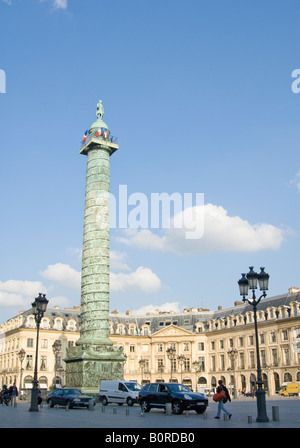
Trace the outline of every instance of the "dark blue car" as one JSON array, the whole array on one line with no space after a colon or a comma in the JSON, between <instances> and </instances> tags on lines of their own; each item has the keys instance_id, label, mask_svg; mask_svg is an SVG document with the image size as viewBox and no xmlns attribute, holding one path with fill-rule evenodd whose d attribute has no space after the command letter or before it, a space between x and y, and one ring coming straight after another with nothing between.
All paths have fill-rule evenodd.
<instances>
[{"instance_id":1,"label":"dark blue car","mask_svg":"<svg viewBox=\"0 0 300 448\"><path fill-rule=\"evenodd\" d=\"M54 407L55 405L62 406L68 406L69 408L78 407L89 407L90 403L95 407L95 400L93 397L82 394L79 390L71 388L62 388L60 389L56 389L48 395L47 399L47 403L49 403L50 407Z\"/></svg>"}]
</instances>

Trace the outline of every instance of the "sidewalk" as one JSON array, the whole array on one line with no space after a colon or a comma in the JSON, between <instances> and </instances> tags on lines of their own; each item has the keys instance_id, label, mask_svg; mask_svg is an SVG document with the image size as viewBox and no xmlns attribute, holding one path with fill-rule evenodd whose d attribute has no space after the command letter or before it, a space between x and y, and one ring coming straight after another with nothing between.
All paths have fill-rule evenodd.
<instances>
[{"instance_id":1,"label":"sidewalk","mask_svg":"<svg viewBox=\"0 0 300 448\"><path fill-rule=\"evenodd\" d=\"M217 404L211 401L205 414L199 415L192 411L178 415L168 415L162 410L153 409L148 413L142 414L138 404L132 407L109 405L105 407L98 403L93 410L81 409L50 408L44 403L39 412L29 412L30 403L18 401L16 406L0 406L0 428L116 428L136 429L155 428L168 428L175 432L183 429L223 428L300 428L300 399L272 400L267 401L267 414L269 418L269 422L260 423L256 422L257 410L256 399L249 398L244 400L233 400L225 405L232 414L232 418L225 421L222 414L219 421L214 418L217 411ZM272 406L278 406L279 412L279 421L273 421Z\"/></svg>"}]
</instances>

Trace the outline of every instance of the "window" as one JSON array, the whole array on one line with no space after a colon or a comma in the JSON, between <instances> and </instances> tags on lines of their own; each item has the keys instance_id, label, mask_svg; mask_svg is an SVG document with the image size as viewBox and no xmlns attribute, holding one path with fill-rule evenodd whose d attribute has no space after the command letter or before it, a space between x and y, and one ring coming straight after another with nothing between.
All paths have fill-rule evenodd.
<instances>
[{"instance_id":1,"label":"window","mask_svg":"<svg viewBox=\"0 0 300 448\"><path fill-rule=\"evenodd\" d=\"M183 351L185 352L189 352L190 350L190 344L188 343L183 343Z\"/></svg>"},{"instance_id":2,"label":"window","mask_svg":"<svg viewBox=\"0 0 300 448\"><path fill-rule=\"evenodd\" d=\"M162 343L158 343L157 346L157 352L161 353L162 351L163 353L163 344Z\"/></svg>"},{"instance_id":3,"label":"window","mask_svg":"<svg viewBox=\"0 0 300 448\"><path fill-rule=\"evenodd\" d=\"M276 332L271 332L271 342L274 343L276 342Z\"/></svg>"},{"instance_id":4,"label":"window","mask_svg":"<svg viewBox=\"0 0 300 448\"><path fill-rule=\"evenodd\" d=\"M254 368L255 366L255 360L254 351L250 351L250 368Z\"/></svg>"},{"instance_id":5,"label":"window","mask_svg":"<svg viewBox=\"0 0 300 448\"><path fill-rule=\"evenodd\" d=\"M33 338L28 338L27 341L27 347L29 348L33 348Z\"/></svg>"},{"instance_id":6,"label":"window","mask_svg":"<svg viewBox=\"0 0 300 448\"><path fill-rule=\"evenodd\" d=\"M62 330L62 321L59 319L55 321L55 326L56 330Z\"/></svg>"},{"instance_id":7,"label":"window","mask_svg":"<svg viewBox=\"0 0 300 448\"><path fill-rule=\"evenodd\" d=\"M26 358L26 368L27 370L31 370L33 367L33 356L31 355L27 355Z\"/></svg>"},{"instance_id":8,"label":"window","mask_svg":"<svg viewBox=\"0 0 300 448\"><path fill-rule=\"evenodd\" d=\"M130 345L130 353L134 353L135 351L135 346L134 345Z\"/></svg>"},{"instance_id":9,"label":"window","mask_svg":"<svg viewBox=\"0 0 300 448\"><path fill-rule=\"evenodd\" d=\"M198 342L198 351L204 351L204 343L202 342Z\"/></svg>"},{"instance_id":10,"label":"window","mask_svg":"<svg viewBox=\"0 0 300 448\"><path fill-rule=\"evenodd\" d=\"M242 351L239 355L240 359L240 368L243 369L245 368L244 354Z\"/></svg>"},{"instance_id":11,"label":"window","mask_svg":"<svg viewBox=\"0 0 300 448\"><path fill-rule=\"evenodd\" d=\"M276 349L272 349L272 357L273 365L276 366L278 365L278 360L277 349L275 348Z\"/></svg>"},{"instance_id":12,"label":"window","mask_svg":"<svg viewBox=\"0 0 300 448\"><path fill-rule=\"evenodd\" d=\"M190 370L190 360L189 358L185 358L183 366L184 366L184 372L189 372Z\"/></svg>"},{"instance_id":13,"label":"window","mask_svg":"<svg viewBox=\"0 0 300 448\"><path fill-rule=\"evenodd\" d=\"M41 328L43 329L47 329L49 328L49 324L47 319L43 319L41 323Z\"/></svg>"},{"instance_id":14,"label":"window","mask_svg":"<svg viewBox=\"0 0 300 448\"><path fill-rule=\"evenodd\" d=\"M41 348L46 349L48 348L48 340L46 339L42 339L41 342Z\"/></svg>"},{"instance_id":15,"label":"window","mask_svg":"<svg viewBox=\"0 0 300 448\"><path fill-rule=\"evenodd\" d=\"M41 361L40 370L47 370L47 357L45 356L41 356Z\"/></svg>"},{"instance_id":16,"label":"window","mask_svg":"<svg viewBox=\"0 0 300 448\"><path fill-rule=\"evenodd\" d=\"M282 337L284 341L287 341L288 339L288 334L287 330L283 330L282 333Z\"/></svg>"},{"instance_id":17,"label":"window","mask_svg":"<svg viewBox=\"0 0 300 448\"><path fill-rule=\"evenodd\" d=\"M29 317L28 322L28 327L30 328L34 328L35 324L34 326L34 319L33 317Z\"/></svg>"}]
</instances>

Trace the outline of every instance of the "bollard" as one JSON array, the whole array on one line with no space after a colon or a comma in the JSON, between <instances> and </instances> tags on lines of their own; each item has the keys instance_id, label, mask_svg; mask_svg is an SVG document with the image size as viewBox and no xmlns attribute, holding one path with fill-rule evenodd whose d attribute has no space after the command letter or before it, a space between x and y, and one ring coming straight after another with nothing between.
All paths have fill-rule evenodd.
<instances>
[{"instance_id":1,"label":"bollard","mask_svg":"<svg viewBox=\"0 0 300 448\"><path fill-rule=\"evenodd\" d=\"M102 412L105 412L105 406L102 405Z\"/></svg>"},{"instance_id":2,"label":"bollard","mask_svg":"<svg viewBox=\"0 0 300 448\"><path fill-rule=\"evenodd\" d=\"M272 415L273 421L279 421L279 407L277 406L272 406Z\"/></svg>"},{"instance_id":3,"label":"bollard","mask_svg":"<svg viewBox=\"0 0 300 448\"><path fill-rule=\"evenodd\" d=\"M228 417L227 414L224 413L224 421L227 421Z\"/></svg>"},{"instance_id":4,"label":"bollard","mask_svg":"<svg viewBox=\"0 0 300 448\"><path fill-rule=\"evenodd\" d=\"M141 417L144 417L144 411L141 411Z\"/></svg>"},{"instance_id":5,"label":"bollard","mask_svg":"<svg viewBox=\"0 0 300 448\"><path fill-rule=\"evenodd\" d=\"M94 405L92 400L90 400L88 405L88 409L89 411L93 411L94 409Z\"/></svg>"},{"instance_id":6,"label":"bollard","mask_svg":"<svg viewBox=\"0 0 300 448\"><path fill-rule=\"evenodd\" d=\"M207 419L207 412L204 412L204 419Z\"/></svg>"},{"instance_id":7,"label":"bollard","mask_svg":"<svg viewBox=\"0 0 300 448\"><path fill-rule=\"evenodd\" d=\"M166 415L171 415L172 413L172 404L170 403L166 403Z\"/></svg>"},{"instance_id":8,"label":"bollard","mask_svg":"<svg viewBox=\"0 0 300 448\"><path fill-rule=\"evenodd\" d=\"M187 411L185 411L185 417L188 417L189 416L189 412Z\"/></svg>"},{"instance_id":9,"label":"bollard","mask_svg":"<svg viewBox=\"0 0 300 448\"><path fill-rule=\"evenodd\" d=\"M115 407L113 407L113 413L116 414L117 412L117 408Z\"/></svg>"},{"instance_id":10,"label":"bollard","mask_svg":"<svg viewBox=\"0 0 300 448\"><path fill-rule=\"evenodd\" d=\"M65 410L68 411L69 411L69 404L66 404Z\"/></svg>"},{"instance_id":11,"label":"bollard","mask_svg":"<svg viewBox=\"0 0 300 448\"><path fill-rule=\"evenodd\" d=\"M129 415L129 410L130 409L126 408L126 415Z\"/></svg>"},{"instance_id":12,"label":"bollard","mask_svg":"<svg viewBox=\"0 0 300 448\"><path fill-rule=\"evenodd\" d=\"M58 404L55 406L56 408L57 411L59 407Z\"/></svg>"},{"instance_id":13,"label":"bollard","mask_svg":"<svg viewBox=\"0 0 300 448\"><path fill-rule=\"evenodd\" d=\"M252 423L252 417L250 414L248 417L248 423Z\"/></svg>"}]
</instances>

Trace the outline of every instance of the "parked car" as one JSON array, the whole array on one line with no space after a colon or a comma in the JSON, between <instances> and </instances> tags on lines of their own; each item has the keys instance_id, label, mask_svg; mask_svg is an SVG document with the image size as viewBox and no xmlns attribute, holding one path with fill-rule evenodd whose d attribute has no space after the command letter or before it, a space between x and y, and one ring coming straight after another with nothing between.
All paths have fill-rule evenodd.
<instances>
[{"instance_id":1,"label":"parked car","mask_svg":"<svg viewBox=\"0 0 300 448\"><path fill-rule=\"evenodd\" d=\"M82 394L79 390L71 388L62 388L60 389L56 389L47 396L47 403L52 407L56 405L63 406L69 406L69 408L78 407L89 407L90 402L95 407L95 400L93 397Z\"/></svg>"},{"instance_id":2,"label":"parked car","mask_svg":"<svg viewBox=\"0 0 300 448\"><path fill-rule=\"evenodd\" d=\"M140 392L138 398L142 411L149 412L151 408L166 408L166 403L172 403L172 412L175 414L180 414L185 410L194 410L199 414L203 413L206 409L208 405L208 400L206 396L200 393L194 393L186 385L175 383L147 383Z\"/></svg>"}]
</instances>

